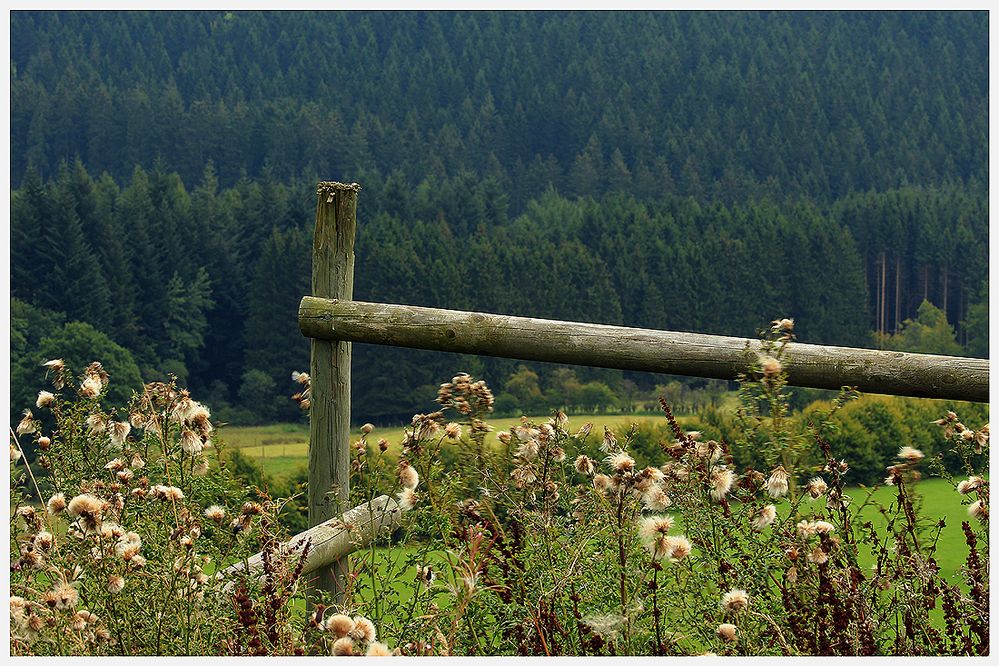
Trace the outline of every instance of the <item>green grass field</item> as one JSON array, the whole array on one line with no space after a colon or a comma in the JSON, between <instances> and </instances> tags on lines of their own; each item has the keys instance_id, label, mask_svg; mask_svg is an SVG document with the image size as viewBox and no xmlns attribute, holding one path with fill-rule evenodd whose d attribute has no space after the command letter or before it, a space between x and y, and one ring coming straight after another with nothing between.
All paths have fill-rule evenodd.
<instances>
[{"instance_id":1,"label":"green grass field","mask_svg":"<svg viewBox=\"0 0 999 666\"><path fill-rule=\"evenodd\" d=\"M938 543L937 561L948 576L958 571L964 563L967 552L961 522L969 519L965 506L961 504L961 496L944 479L928 479L914 486L922 504L921 515L934 520L944 519L946 526L942 529ZM879 533L884 534L888 518L879 511L879 504L889 508L896 496L896 489L883 486L872 494L873 501L862 509L860 516L861 520L873 522ZM854 488L847 490L857 507L868 498L868 490L861 488ZM861 561L866 567L874 563L869 544L861 544ZM415 546L406 546L406 554L420 549ZM407 580L412 582L412 575Z\"/></svg>"},{"instance_id":2,"label":"green grass field","mask_svg":"<svg viewBox=\"0 0 999 666\"><path fill-rule=\"evenodd\" d=\"M946 480L936 478L923 480L913 487L921 505L920 516L935 522L943 518L946 525L941 531L937 546L936 558L941 568L948 576L957 571L963 564L967 553L961 522L969 519L966 508L961 502L962 498ZM888 517L880 512L880 507L890 508L897 495L895 487L881 487L872 493L866 488L855 487L846 489L852 500L852 506L859 509L870 496L871 501L860 510L860 520L873 522L879 534L884 535ZM869 543L860 542L860 559L866 566L874 563ZM802 504L802 510L808 512L808 500Z\"/></svg>"},{"instance_id":3,"label":"green grass field","mask_svg":"<svg viewBox=\"0 0 999 666\"><path fill-rule=\"evenodd\" d=\"M287 478L307 466L309 429L307 423L280 423L262 426L227 426L221 432L221 438L228 449L238 449L244 455L258 462L267 474L275 479ZM356 436L360 433L352 433L352 437Z\"/></svg>"},{"instance_id":4,"label":"green grass field","mask_svg":"<svg viewBox=\"0 0 999 666\"><path fill-rule=\"evenodd\" d=\"M286 478L307 465L309 432L307 423L285 423L262 426L228 426L221 432L221 438L230 449L239 449L241 453L257 461L268 475L275 479ZM570 429L577 429L587 422L594 423L599 433L605 424L620 436L629 429L632 423L649 421L666 422L661 415L649 414L590 414L570 416ZM397 450L403 438L403 426L389 428L376 428L369 436L369 441L375 442L382 437L389 442L390 450ZM486 442L497 443L496 432L507 430L520 423L519 417L494 418L487 422L496 429L487 435ZM549 415L529 417L539 423L546 421ZM360 437L359 428L351 431L352 441ZM680 422L684 422L684 417L677 417Z\"/></svg>"},{"instance_id":5,"label":"green grass field","mask_svg":"<svg viewBox=\"0 0 999 666\"><path fill-rule=\"evenodd\" d=\"M963 587L965 582L957 574L964 562L967 552L960 523L968 517L957 492L944 479L931 479L918 483L916 490L923 504L923 515L936 519L943 518L946 523L938 541L937 560L946 579ZM408 603L413 593L416 573L412 561L420 562L423 547L418 544L407 544L393 547L377 547L374 553L375 568L365 567L357 583L357 593L365 600L394 598L397 602ZM890 506L895 496L895 489L887 487L878 489L873 495L875 502L865 506L861 512L861 519L872 521L882 534L887 520L876 505ZM875 562L868 545L860 544L860 564L867 569ZM427 558L439 572L446 568L443 553L430 551ZM861 505L868 496L867 489L852 488L850 494L857 506ZM931 621L939 630L944 627L942 609L938 607L931 614ZM365 550L352 556L370 562L373 551ZM682 515L679 519L678 532L682 530ZM438 583L438 593L442 589Z\"/></svg>"},{"instance_id":6,"label":"green grass field","mask_svg":"<svg viewBox=\"0 0 999 666\"><path fill-rule=\"evenodd\" d=\"M266 473L276 479L288 476L307 465L308 426L304 423L246 427L227 427L222 434L224 442L261 464ZM966 553L961 522L968 519L965 506L961 502L961 498L945 480L929 479L919 483L915 489L921 499L923 515L934 520L943 518L946 523L939 540L937 559L942 569L949 573L957 571L963 563ZM605 424L620 435L626 431L632 423L646 421L661 421L662 417L653 415L615 414L592 414L570 416L570 428L577 428L588 421L594 423L598 430ZM878 505L890 506L895 494L894 488L880 488L873 495L874 502L864 508L861 518L871 521L881 529L888 519L879 512ZM383 437L395 448L403 438L403 427L390 428L378 428L368 437L373 441ZM488 435L487 441L496 442L495 432L508 429L520 422L519 418L498 418L489 422L496 429ZM860 506L867 499L868 491L861 488L854 488L849 491L855 506ZM531 417L536 422L543 421L547 416ZM360 432L356 430L351 433L353 439L360 437Z\"/></svg>"}]
</instances>

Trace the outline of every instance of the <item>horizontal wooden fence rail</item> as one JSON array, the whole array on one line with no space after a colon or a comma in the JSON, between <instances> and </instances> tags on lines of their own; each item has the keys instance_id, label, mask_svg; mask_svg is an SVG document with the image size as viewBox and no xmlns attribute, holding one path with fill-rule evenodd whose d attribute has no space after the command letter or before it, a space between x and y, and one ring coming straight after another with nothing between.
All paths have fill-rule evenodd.
<instances>
[{"instance_id":1,"label":"horizontal wooden fence rail","mask_svg":"<svg viewBox=\"0 0 999 666\"><path fill-rule=\"evenodd\" d=\"M760 351L760 341L733 337L675 332L391 304L381 304L305 296L300 303L299 325L303 334L314 339L366 343L530 360L733 380L747 369L746 350ZM791 385L827 389L854 386L862 392L988 402L989 362L981 359L827 346L793 342L788 345L785 367Z\"/></svg>"}]
</instances>

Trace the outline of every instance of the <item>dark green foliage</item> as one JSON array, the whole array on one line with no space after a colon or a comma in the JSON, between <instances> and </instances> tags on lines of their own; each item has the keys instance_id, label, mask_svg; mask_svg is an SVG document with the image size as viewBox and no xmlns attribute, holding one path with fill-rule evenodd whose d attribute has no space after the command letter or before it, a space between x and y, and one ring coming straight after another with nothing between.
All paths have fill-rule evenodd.
<instances>
[{"instance_id":1,"label":"dark green foliage","mask_svg":"<svg viewBox=\"0 0 999 666\"><path fill-rule=\"evenodd\" d=\"M172 370L183 383L228 405L234 419L299 419L289 373L309 368L309 346L294 321L299 298L309 292L309 256L317 179L360 181L355 298L750 337L772 316L793 316L802 342L870 346L870 331L896 335L925 298L941 309L970 354L987 355L987 14L979 13L430 13L16 12L12 14L11 88L11 296L88 324L130 351L148 380ZM424 408L440 378L465 369L501 387L520 362L354 345L353 415L358 421L401 422ZM650 391L662 377L577 368L574 385L547 386L544 365L525 365L541 377L540 395L498 396L500 407L614 406L616 395ZM12 348L15 364L29 346Z\"/></svg>"},{"instance_id":2,"label":"dark green foliage","mask_svg":"<svg viewBox=\"0 0 999 666\"><path fill-rule=\"evenodd\" d=\"M232 475L240 480L245 488L269 492L271 482L257 463L251 458L244 455L237 449L233 449L228 452L228 460L227 465Z\"/></svg>"},{"instance_id":3,"label":"dark green foliage","mask_svg":"<svg viewBox=\"0 0 999 666\"><path fill-rule=\"evenodd\" d=\"M278 179L338 173L354 179L374 165L384 174L396 169L410 182L471 172L478 177L497 175L528 190L513 198L520 204L552 184L571 194L592 195L634 187L737 202L756 192L836 197L855 191L957 181L987 183L987 20L985 12L772 13L642 12L616 13L321 13L292 12L56 13L15 12L11 22L12 176L19 183L29 161L51 175L60 160L76 157L121 179L138 163L149 169L159 154L192 183L210 158L225 185L269 167Z\"/></svg>"},{"instance_id":4,"label":"dark green foliage","mask_svg":"<svg viewBox=\"0 0 999 666\"><path fill-rule=\"evenodd\" d=\"M246 422L266 423L274 420L279 411L279 407L284 406L276 402L277 386L273 379L264 371L257 369L248 369L244 375L238 394L240 403L248 409L250 415Z\"/></svg>"},{"instance_id":5,"label":"dark green foliage","mask_svg":"<svg viewBox=\"0 0 999 666\"><path fill-rule=\"evenodd\" d=\"M983 283L977 300L969 307L968 314L962 325L968 336L967 352L976 357L989 358L988 283L986 279Z\"/></svg>"},{"instance_id":6,"label":"dark green foliage","mask_svg":"<svg viewBox=\"0 0 999 666\"><path fill-rule=\"evenodd\" d=\"M185 282L176 272L167 284L167 307L164 317L163 326L168 339L164 349L164 354L171 359L185 360L192 359L203 346L207 323L206 313L214 304L210 296L211 290L208 275L204 268L199 268L189 283Z\"/></svg>"},{"instance_id":7,"label":"dark green foliage","mask_svg":"<svg viewBox=\"0 0 999 666\"><path fill-rule=\"evenodd\" d=\"M473 235L459 236L444 216L459 191L447 188L450 198L431 188L373 192L372 209L391 208L359 222L355 298L659 328L748 336L776 313L796 317L798 338L804 342L865 345L867 312L862 254L852 234L831 216L810 205L779 206L770 203L702 206L690 199L669 198L647 203L625 195L571 200L549 192L512 220L485 205L488 182L471 189L486 218ZM111 285L123 308L106 317L89 314L76 300L66 303L97 328L106 327L149 372L172 371L189 385L205 387L221 381L227 398L265 418L297 419L296 407L289 399L291 370L309 368L309 348L296 323L298 301L310 290L311 194L303 187L288 188L265 181L216 192L210 173L192 198L175 177L137 172L122 191L104 179L91 189L85 170L73 175L96 203L87 216L100 243L91 281ZM355 349L355 417L362 420L403 420L421 407L414 390L456 369L449 355L358 345ZM580 388L595 380L617 390L623 378L620 372L579 369L579 387L562 386L541 405L605 408L616 402L598 387ZM49 276L30 274L31 263L14 253L13 294L58 304ZM30 183L14 193L13 228L30 226L34 209L59 197ZM462 358L458 367L489 377L508 378L520 364L508 360ZM261 403L259 380L242 390L249 369L269 376L270 399ZM45 248L25 240L26 258ZM653 378L635 375L643 388L652 388ZM953 342L936 352L960 353ZM117 211L114 217L100 217L99 210ZM271 224L269 236L259 233L264 224ZM60 287L67 294L83 288Z\"/></svg>"},{"instance_id":8,"label":"dark green foliage","mask_svg":"<svg viewBox=\"0 0 999 666\"><path fill-rule=\"evenodd\" d=\"M882 334L897 333L906 319L911 319L924 299L943 310L949 322L960 322L966 318L972 300L980 291L988 267L988 199L978 195L973 188L945 183L937 187L905 187L885 192L870 192L848 196L833 204L832 214L855 237L868 286L869 319L867 326ZM962 330L958 341L964 344L968 335Z\"/></svg>"},{"instance_id":9,"label":"dark green foliage","mask_svg":"<svg viewBox=\"0 0 999 666\"><path fill-rule=\"evenodd\" d=\"M503 386L503 390L514 400L513 404L525 413L542 413L544 406L543 395L540 388L538 374L522 364L516 372L509 377Z\"/></svg>"},{"instance_id":10,"label":"dark green foliage","mask_svg":"<svg viewBox=\"0 0 999 666\"><path fill-rule=\"evenodd\" d=\"M293 370L309 370L309 343L298 330L297 317L298 305L302 296L311 292L311 271L310 260L311 236L303 229L294 229L284 233L275 228L260 250L248 295L248 311L245 324L245 360L247 369L240 392L244 405L256 410L255 403L246 402L243 390L251 390L250 395L256 396L262 387L261 379L266 378L269 382L271 401L266 407L261 405L261 418L265 420L279 416L285 420L294 419L298 408L292 400L285 400L276 406L272 397L291 388L290 377ZM250 382L252 389L247 389L247 377L251 372L263 375Z\"/></svg>"},{"instance_id":11,"label":"dark green foliage","mask_svg":"<svg viewBox=\"0 0 999 666\"><path fill-rule=\"evenodd\" d=\"M503 391L497 397L495 412L508 415L541 414L559 409L570 412L599 413L621 406L621 401L608 384L595 379L584 383L577 376L575 371L567 368L546 368L547 391L542 391L540 374L525 365L520 365L508 378L503 387ZM614 384L625 384L619 376Z\"/></svg>"},{"instance_id":12,"label":"dark green foliage","mask_svg":"<svg viewBox=\"0 0 999 666\"><path fill-rule=\"evenodd\" d=\"M33 306L16 298L10 298L10 329L11 361L10 372L11 402L9 409L11 421L19 420L21 412L34 404L40 375L44 371L38 364L50 359L39 359L39 344L43 338L53 335L65 321L65 315Z\"/></svg>"},{"instance_id":13,"label":"dark green foliage","mask_svg":"<svg viewBox=\"0 0 999 666\"><path fill-rule=\"evenodd\" d=\"M31 173L25 188L12 198L12 276L16 279L11 293L40 307L64 311L69 318L94 322L99 328L106 329L111 315L110 292L99 262L85 234L77 208L71 172L63 165L57 180L44 187Z\"/></svg>"},{"instance_id":14,"label":"dark green foliage","mask_svg":"<svg viewBox=\"0 0 999 666\"><path fill-rule=\"evenodd\" d=\"M835 428L827 437L837 456L845 460L850 466L846 479L849 484L881 485L886 477L886 467L897 462L897 454L900 447L909 446L919 449L930 459L948 449L944 429L929 424L945 416L948 410L956 412L969 428L978 429L988 422L988 406L979 404L895 398L883 396L866 396L861 400L849 403L834 415ZM961 474L961 463L956 457L947 456L942 459L944 467L953 474ZM828 408L828 403L816 403L805 412L806 419Z\"/></svg>"}]
</instances>

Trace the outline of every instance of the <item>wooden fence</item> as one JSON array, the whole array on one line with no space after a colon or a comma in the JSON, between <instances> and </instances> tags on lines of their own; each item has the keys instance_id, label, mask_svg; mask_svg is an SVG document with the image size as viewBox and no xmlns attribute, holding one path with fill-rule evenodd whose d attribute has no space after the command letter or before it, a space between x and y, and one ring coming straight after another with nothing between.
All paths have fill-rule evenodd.
<instances>
[{"instance_id":1,"label":"wooden fence","mask_svg":"<svg viewBox=\"0 0 999 666\"><path fill-rule=\"evenodd\" d=\"M290 547L307 538L321 538L320 548L309 559L309 570L319 572L314 585L337 596L343 589L347 554L375 536L382 529L397 525L402 511L392 498L381 498L341 515L349 489L350 359L352 342L367 343L732 380L747 369L747 351L759 350L759 341L730 337L621 327L399 305L352 302L358 184L319 183L313 250L312 295L303 297L299 312L299 327L311 340L311 397L308 498L310 530L292 539ZM987 402L989 361L978 359L791 343L785 368L791 385L832 389L850 385L866 392Z\"/></svg>"}]
</instances>

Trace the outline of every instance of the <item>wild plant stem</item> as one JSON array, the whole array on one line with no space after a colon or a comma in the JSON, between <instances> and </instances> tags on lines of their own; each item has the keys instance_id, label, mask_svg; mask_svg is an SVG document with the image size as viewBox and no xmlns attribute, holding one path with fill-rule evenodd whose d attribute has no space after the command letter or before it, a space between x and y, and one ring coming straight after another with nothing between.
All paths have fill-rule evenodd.
<instances>
[{"instance_id":1,"label":"wild plant stem","mask_svg":"<svg viewBox=\"0 0 999 666\"><path fill-rule=\"evenodd\" d=\"M623 497L619 497L617 511L617 518L618 526L617 534L619 569L619 580L620 594L621 614L626 617L627 603L626 580L626 567L627 555L624 543L623 524Z\"/></svg>"},{"instance_id":2,"label":"wild plant stem","mask_svg":"<svg viewBox=\"0 0 999 666\"><path fill-rule=\"evenodd\" d=\"M779 626L768 616L764 614L749 610L748 613L754 616L763 619L769 623L774 630L778 641L785 651L786 656L790 656L794 654L794 652L787 642Z\"/></svg>"},{"instance_id":3,"label":"wild plant stem","mask_svg":"<svg viewBox=\"0 0 999 666\"><path fill-rule=\"evenodd\" d=\"M660 622L661 612L658 605L658 568L654 568L653 573L653 617L656 640L656 654L661 654L663 643L661 631L661 624Z\"/></svg>"}]
</instances>

